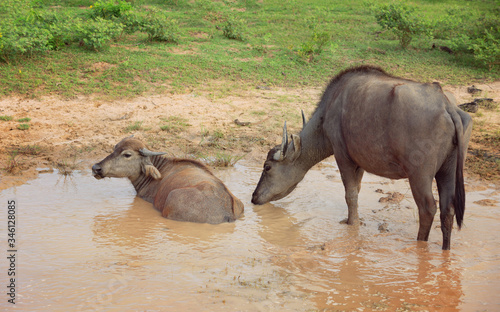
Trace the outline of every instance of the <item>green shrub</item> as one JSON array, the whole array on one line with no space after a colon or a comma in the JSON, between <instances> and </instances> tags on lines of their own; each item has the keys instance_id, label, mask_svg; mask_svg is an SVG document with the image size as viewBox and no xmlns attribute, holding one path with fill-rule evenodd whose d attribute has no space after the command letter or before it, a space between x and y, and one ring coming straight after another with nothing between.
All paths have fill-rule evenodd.
<instances>
[{"instance_id":1,"label":"green shrub","mask_svg":"<svg viewBox=\"0 0 500 312\"><path fill-rule=\"evenodd\" d=\"M490 31L486 30L484 36L477 38L473 40L471 45L474 55L477 60L490 67L490 71L493 66L500 66L500 37L498 29L499 26L497 26L497 30L491 29Z\"/></svg>"},{"instance_id":2,"label":"green shrub","mask_svg":"<svg viewBox=\"0 0 500 312\"><path fill-rule=\"evenodd\" d=\"M428 22L424 21L414 14L415 8L406 5L401 3L399 4L396 3L392 4L381 5L376 8L375 16L379 25L386 29L393 31L399 39L402 48L406 49L415 35L431 35L431 27Z\"/></svg>"},{"instance_id":3,"label":"green shrub","mask_svg":"<svg viewBox=\"0 0 500 312\"><path fill-rule=\"evenodd\" d=\"M435 37L448 41L448 45L454 52L465 53L472 53L475 59L487 66L491 68L500 64L500 17L494 13L488 15L485 13L480 14L479 12L473 9L464 10L462 9L452 8L441 18L435 24Z\"/></svg>"},{"instance_id":4,"label":"green shrub","mask_svg":"<svg viewBox=\"0 0 500 312\"><path fill-rule=\"evenodd\" d=\"M246 28L245 21L239 18L230 15L222 25L221 30L222 28L223 34L226 38L231 39L243 41L245 40L245 36Z\"/></svg>"},{"instance_id":5,"label":"green shrub","mask_svg":"<svg viewBox=\"0 0 500 312\"><path fill-rule=\"evenodd\" d=\"M180 38L180 29L176 20L168 18L166 12L158 9L152 9L142 22L141 29L142 31L148 33L148 41L162 41L174 43L178 43Z\"/></svg>"},{"instance_id":6,"label":"green shrub","mask_svg":"<svg viewBox=\"0 0 500 312\"><path fill-rule=\"evenodd\" d=\"M98 16L95 20L89 20L85 22L78 21L76 25L77 37L84 46L88 48L96 51L104 49L108 47L110 41L118 36L122 31L124 27L123 24L104 19Z\"/></svg>"},{"instance_id":7,"label":"green shrub","mask_svg":"<svg viewBox=\"0 0 500 312\"><path fill-rule=\"evenodd\" d=\"M125 12L121 15L121 16L119 20L124 26L124 31L129 34L131 34L137 31L141 31L144 24L145 18L145 14L136 12L135 10L130 10Z\"/></svg>"},{"instance_id":8,"label":"green shrub","mask_svg":"<svg viewBox=\"0 0 500 312\"><path fill-rule=\"evenodd\" d=\"M57 50L72 41L72 29L71 23L68 23L69 18L66 14L56 13L49 11L40 11L37 9L25 7L23 10L15 10L14 6L10 6L11 11L4 14L0 20L0 31L2 35L0 46L0 58L6 61L11 57L19 55L32 55L36 53L44 53L49 50Z\"/></svg>"},{"instance_id":9,"label":"green shrub","mask_svg":"<svg viewBox=\"0 0 500 312\"><path fill-rule=\"evenodd\" d=\"M8 60L9 57L13 55L31 55L38 53L45 52L50 49L49 41L52 37L49 30L37 27L38 26L26 24L24 25L11 25L8 29L2 24L0 31L3 35L2 40L2 45L1 56L4 60Z\"/></svg>"},{"instance_id":10,"label":"green shrub","mask_svg":"<svg viewBox=\"0 0 500 312\"><path fill-rule=\"evenodd\" d=\"M71 43L77 40L75 40L73 25L70 21L70 17L66 14L58 12L48 12L44 12L37 17L37 21L38 27L46 29L49 31L50 35L48 42L48 45L51 50L58 50Z\"/></svg>"},{"instance_id":11,"label":"green shrub","mask_svg":"<svg viewBox=\"0 0 500 312\"><path fill-rule=\"evenodd\" d=\"M314 29L310 37L307 41L303 42L298 49L297 54L302 61L312 61L316 55L320 55L322 52L326 44L330 41L331 37L329 33L324 31L320 31L316 29Z\"/></svg>"},{"instance_id":12,"label":"green shrub","mask_svg":"<svg viewBox=\"0 0 500 312\"><path fill-rule=\"evenodd\" d=\"M132 10L132 5L124 0L113 1L115 0L109 0L107 1L98 1L94 3L94 4L90 6L90 17L94 19L99 17L105 19L109 19L118 18L122 16L126 12Z\"/></svg>"}]
</instances>

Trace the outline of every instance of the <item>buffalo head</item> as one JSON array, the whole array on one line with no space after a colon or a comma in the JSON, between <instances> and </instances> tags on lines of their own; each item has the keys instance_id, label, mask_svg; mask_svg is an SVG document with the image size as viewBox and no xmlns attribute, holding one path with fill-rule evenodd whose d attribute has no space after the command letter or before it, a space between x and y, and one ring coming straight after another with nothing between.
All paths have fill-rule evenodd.
<instances>
[{"instance_id":1,"label":"buffalo head","mask_svg":"<svg viewBox=\"0 0 500 312\"><path fill-rule=\"evenodd\" d=\"M301 147L301 139L299 135L292 134L290 144L288 140L286 121L283 130L283 137L281 145L276 146L269 151L260 180L252 196L252 203L257 204L264 204L270 201L278 200L286 196L291 193L302 179L307 171L301 164L300 157L302 152Z\"/></svg>"},{"instance_id":2,"label":"buffalo head","mask_svg":"<svg viewBox=\"0 0 500 312\"><path fill-rule=\"evenodd\" d=\"M126 177L133 181L137 179L142 173L155 179L160 179L161 175L157 168L153 166L153 165L149 157L166 154L159 152L150 152L142 142L132 137L128 137L119 142L115 147L113 152L100 162L93 165L92 170L93 174L96 179L101 179L105 177Z\"/></svg>"}]
</instances>

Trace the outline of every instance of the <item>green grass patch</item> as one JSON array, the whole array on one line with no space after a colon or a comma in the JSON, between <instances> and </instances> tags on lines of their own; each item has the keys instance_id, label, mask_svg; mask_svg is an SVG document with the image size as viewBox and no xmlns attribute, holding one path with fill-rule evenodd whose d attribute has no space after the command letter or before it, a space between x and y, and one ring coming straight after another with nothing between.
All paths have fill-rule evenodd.
<instances>
[{"instance_id":1,"label":"green grass patch","mask_svg":"<svg viewBox=\"0 0 500 312\"><path fill-rule=\"evenodd\" d=\"M130 132L142 130L144 130L146 129L142 126L143 122L144 121L137 121L133 123L125 128L125 132Z\"/></svg>"},{"instance_id":2,"label":"green grass patch","mask_svg":"<svg viewBox=\"0 0 500 312\"><path fill-rule=\"evenodd\" d=\"M1 121L9 121L13 120L13 117L11 116L5 115L1 115L0 118Z\"/></svg>"},{"instance_id":3,"label":"green grass patch","mask_svg":"<svg viewBox=\"0 0 500 312\"><path fill-rule=\"evenodd\" d=\"M21 118L16 121L23 123L30 122L31 120L31 118L25 117L26 118Z\"/></svg>"},{"instance_id":4,"label":"green grass patch","mask_svg":"<svg viewBox=\"0 0 500 312\"><path fill-rule=\"evenodd\" d=\"M27 130L31 127L30 126L29 124L22 123L20 124L16 127L20 130Z\"/></svg>"},{"instance_id":5,"label":"green grass patch","mask_svg":"<svg viewBox=\"0 0 500 312\"><path fill-rule=\"evenodd\" d=\"M161 118L162 124L160 127L161 130L173 133L179 132L192 125L188 124L188 120L184 118L175 116L171 116L166 118Z\"/></svg>"},{"instance_id":6,"label":"green grass patch","mask_svg":"<svg viewBox=\"0 0 500 312\"><path fill-rule=\"evenodd\" d=\"M110 98L123 98L154 93L208 92L215 97L221 97L240 89L264 85L272 87L323 87L332 76L347 67L363 64L377 65L396 75L428 82L438 80L445 84L464 84L477 80L492 81L500 78L499 64L495 59L499 44L497 40L499 10L496 1L476 1L473 5L467 0L430 1L421 0L410 2L415 9L409 13L419 17L431 31L424 36L414 31L405 49L401 47L400 31L385 30L378 24L374 9L388 2L380 0L341 0L333 2L324 0L268 1L263 2L243 0L225 1L150 0L132 1L103 1L96 7L96 1L76 0L65 1L51 0L30 1L24 0L4 0L0 6L0 85L0 96L19 95L34 97L55 94L65 97L95 94ZM450 54L432 48L433 44L454 47L457 52ZM477 48L466 49L467 44ZM107 12L113 10L112 17Z\"/></svg>"}]
</instances>

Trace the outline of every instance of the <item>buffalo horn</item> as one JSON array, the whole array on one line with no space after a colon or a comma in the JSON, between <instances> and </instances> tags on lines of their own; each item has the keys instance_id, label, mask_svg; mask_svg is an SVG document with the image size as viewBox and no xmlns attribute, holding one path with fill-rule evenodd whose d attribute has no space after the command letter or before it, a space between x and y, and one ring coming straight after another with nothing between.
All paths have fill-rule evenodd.
<instances>
[{"instance_id":1,"label":"buffalo horn","mask_svg":"<svg viewBox=\"0 0 500 312\"><path fill-rule=\"evenodd\" d=\"M284 158L287 149L288 143L288 139L287 130L286 121L285 121L283 129L283 135L281 147L282 155Z\"/></svg>"},{"instance_id":2,"label":"buffalo horn","mask_svg":"<svg viewBox=\"0 0 500 312\"><path fill-rule=\"evenodd\" d=\"M302 115L303 127L304 130L306 123L306 118L305 118L303 110L301 110Z\"/></svg>"},{"instance_id":3,"label":"buffalo horn","mask_svg":"<svg viewBox=\"0 0 500 312\"><path fill-rule=\"evenodd\" d=\"M150 157L151 156L157 156L167 154L164 152L153 152L145 148L143 148L139 150L139 151L142 156Z\"/></svg>"},{"instance_id":4,"label":"buffalo horn","mask_svg":"<svg viewBox=\"0 0 500 312\"><path fill-rule=\"evenodd\" d=\"M288 143L288 138L287 134L286 121L285 121L283 130L283 134L282 143L279 150L276 151L273 157L273 159L277 161L281 161L285 158L285 154L287 149Z\"/></svg>"}]
</instances>

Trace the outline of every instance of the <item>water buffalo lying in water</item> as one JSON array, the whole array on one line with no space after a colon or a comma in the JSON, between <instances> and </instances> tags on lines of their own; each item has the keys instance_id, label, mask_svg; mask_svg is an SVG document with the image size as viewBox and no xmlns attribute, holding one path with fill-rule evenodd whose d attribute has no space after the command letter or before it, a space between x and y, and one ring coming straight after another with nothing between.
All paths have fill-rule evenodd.
<instances>
[{"instance_id":1,"label":"water buffalo lying in water","mask_svg":"<svg viewBox=\"0 0 500 312\"><path fill-rule=\"evenodd\" d=\"M463 220L465 205L463 170L467 148L472 128L471 116L456 107L454 96L445 94L437 83L424 84L391 76L378 68L363 66L346 70L338 75L330 82L309 122L305 123L299 135L293 134L289 144L285 125L282 144L269 151L260 180L252 196L252 203L261 204L280 199L291 193L312 166L331 155L335 155L345 189L345 196L348 208L347 224L358 224L358 195L364 171L392 179L408 178L413 196L419 209L419 225L418 240L427 241L437 207L432 192L432 180L436 179L439 195L440 214L443 237L443 249L449 249L454 214L460 229Z\"/></svg>"},{"instance_id":2,"label":"water buffalo lying in water","mask_svg":"<svg viewBox=\"0 0 500 312\"><path fill-rule=\"evenodd\" d=\"M129 178L137 192L138 196L147 201L153 203L154 207L161 212L164 217L174 220L215 224L234 221L243 214L244 207L241 201L233 195L219 179L212 174L206 166L194 160L169 158L161 156L166 153L150 152L140 140L130 137L124 139L115 146L113 153L97 164L93 165L92 170L95 178L100 179L106 177L125 177Z\"/></svg>"}]
</instances>

